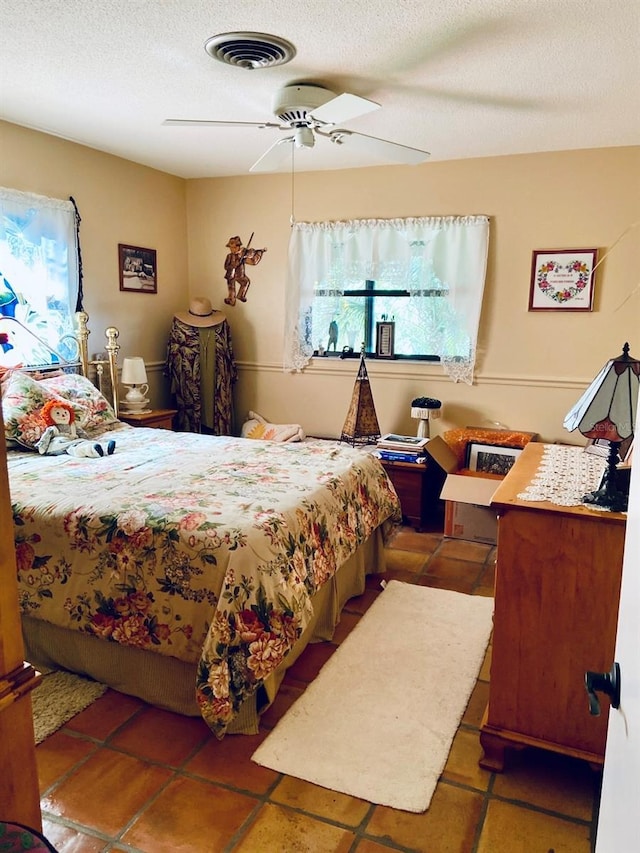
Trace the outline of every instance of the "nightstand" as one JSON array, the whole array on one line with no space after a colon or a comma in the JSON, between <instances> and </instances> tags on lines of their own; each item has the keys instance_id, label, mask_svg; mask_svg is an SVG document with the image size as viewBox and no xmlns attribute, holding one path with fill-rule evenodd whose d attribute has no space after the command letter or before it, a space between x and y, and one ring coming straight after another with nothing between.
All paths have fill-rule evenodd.
<instances>
[{"instance_id":1,"label":"nightstand","mask_svg":"<svg viewBox=\"0 0 640 853\"><path fill-rule=\"evenodd\" d=\"M434 460L428 459L426 463L420 463L393 461L380 459L381 462L394 486L400 500L403 517L420 532L427 524L429 519L434 519L441 514L439 496L446 474Z\"/></svg>"},{"instance_id":2,"label":"nightstand","mask_svg":"<svg viewBox=\"0 0 640 853\"><path fill-rule=\"evenodd\" d=\"M173 430L173 418L177 414L177 410L173 409L154 409L145 413L120 413L118 417L121 421L135 427L146 427Z\"/></svg>"}]
</instances>

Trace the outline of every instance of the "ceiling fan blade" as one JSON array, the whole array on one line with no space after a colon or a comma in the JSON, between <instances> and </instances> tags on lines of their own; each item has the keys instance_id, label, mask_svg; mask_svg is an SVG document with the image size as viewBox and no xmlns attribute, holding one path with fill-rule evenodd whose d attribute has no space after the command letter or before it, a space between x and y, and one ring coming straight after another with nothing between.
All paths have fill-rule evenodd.
<instances>
[{"instance_id":1,"label":"ceiling fan blade","mask_svg":"<svg viewBox=\"0 0 640 853\"><path fill-rule=\"evenodd\" d=\"M206 120L172 119L165 119L162 124L168 126L230 126L251 127L266 128L289 129L279 124L268 122L254 122L232 121Z\"/></svg>"},{"instance_id":2,"label":"ceiling fan blade","mask_svg":"<svg viewBox=\"0 0 640 853\"><path fill-rule=\"evenodd\" d=\"M295 137L289 136L280 139L270 146L264 154L253 164L249 170L251 172L267 172L276 171L285 164L291 156L291 152Z\"/></svg>"},{"instance_id":3,"label":"ceiling fan blade","mask_svg":"<svg viewBox=\"0 0 640 853\"><path fill-rule=\"evenodd\" d=\"M348 93L343 93L314 109L311 114L312 118L326 124L341 124L357 117L376 110L380 108L380 104L364 98Z\"/></svg>"},{"instance_id":4,"label":"ceiling fan blade","mask_svg":"<svg viewBox=\"0 0 640 853\"><path fill-rule=\"evenodd\" d=\"M348 143L362 152L371 154L377 157L409 165L416 165L425 161L430 157L430 152L408 146L402 144L355 132L342 130L334 131L329 135L332 141L338 144Z\"/></svg>"}]
</instances>

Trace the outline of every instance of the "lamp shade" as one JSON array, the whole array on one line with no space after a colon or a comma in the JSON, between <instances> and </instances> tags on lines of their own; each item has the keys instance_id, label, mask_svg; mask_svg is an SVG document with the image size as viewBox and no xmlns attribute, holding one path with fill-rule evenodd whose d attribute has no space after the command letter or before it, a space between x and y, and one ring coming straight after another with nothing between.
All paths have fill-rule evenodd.
<instances>
[{"instance_id":1,"label":"lamp shade","mask_svg":"<svg viewBox=\"0 0 640 853\"><path fill-rule=\"evenodd\" d=\"M412 407L411 408L411 417L415 419L427 420L431 420L439 418L442 416L442 408L435 409L433 408Z\"/></svg>"},{"instance_id":2,"label":"lamp shade","mask_svg":"<svg viewBox=\"0 0 640 853\"><path fill-rule=\"evenodd\" d=\"M145 364L142 357L126 357L123 361L121 376L121 382L126 385L139 385L147 382L147 378Z\"/></svg>"},{"instance_id":3,"label":"lamp shade","mask_svg":"<svg viewBox=\"0 0 640 853\"><path fill-rule=\"evenodd\" d=\"M640 361L629 356L629 344L625 343L622 354L616 358L608 361L578 401L565 418L563 425L569 432L577 429L587 438L621 442L634 434L635 420L640 382Z\"/></svg>"}]
</instances>

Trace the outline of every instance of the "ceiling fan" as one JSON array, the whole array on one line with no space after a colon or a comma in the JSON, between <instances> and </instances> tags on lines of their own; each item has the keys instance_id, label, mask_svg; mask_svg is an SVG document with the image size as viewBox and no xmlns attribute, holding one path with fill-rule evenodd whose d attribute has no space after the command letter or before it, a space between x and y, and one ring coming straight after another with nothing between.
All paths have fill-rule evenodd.
<instances>
[{"instance_id":1,"label":"ceiling fan","mask_svg":"<svg viewBox=\"0 0 640 853\"><path fill-rule=\"evenodd\" d=\"M313 148L317 137L324 138L337 145L348 145L360 151L383 159L410 165L421 163L430 156L429 152L391 141L344 129L340 125L369 112L379 109L380 105L372 101L350 93L337 94L323 86L310 83L286 85L277 92L274 102L273 113L280 123L208 120L166 119L162 124L173 126L233 126L266 128L286 131L288 135L275 141L267 150L250 168L250 172L264 172L275 171L290 160L292 146L299 148Z\"/></svg>"}]
</instances>

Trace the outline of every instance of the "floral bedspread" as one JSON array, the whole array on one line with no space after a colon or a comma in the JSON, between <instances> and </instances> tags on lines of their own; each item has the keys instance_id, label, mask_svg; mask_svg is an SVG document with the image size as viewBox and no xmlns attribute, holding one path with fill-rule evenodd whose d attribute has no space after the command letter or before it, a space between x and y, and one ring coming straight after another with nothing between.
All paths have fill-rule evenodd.
<instances>
[{"instance_id":1,"label":"floral bedspread","mask_svg":"<svg viewBox=\"0 0 640 853\"><path fill-rule=\"evenodd\" d=\"M8 455L11 496L13 507L21 610L25 614L113 642L197 663L196 695L203 717L218 736L222 736L241 704L281 662L309 622L312 595L380 524L386 530L401 519L398 499L379 461L363 450L328 442L290 444L126 427L108 433L116 442L116 453L94 460L11 450Z\"/></svg>"}]
</instances>

